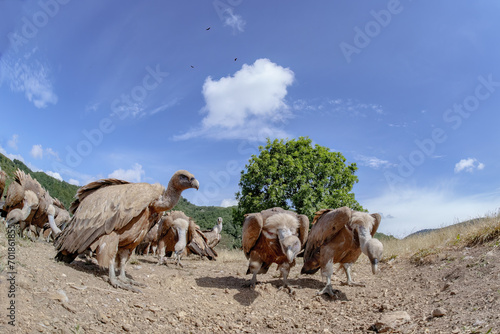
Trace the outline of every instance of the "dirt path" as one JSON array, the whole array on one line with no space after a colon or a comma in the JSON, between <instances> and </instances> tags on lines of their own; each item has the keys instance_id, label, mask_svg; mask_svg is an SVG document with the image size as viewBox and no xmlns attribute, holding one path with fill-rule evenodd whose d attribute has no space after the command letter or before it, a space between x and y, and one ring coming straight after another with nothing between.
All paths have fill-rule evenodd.
<instances>
[{"instance_id":1,"label":"dirt path","mask_svg":"<svg viewBox=\"0 0 500 334\"><path fill-rule=\"evenodd\" d=\"M428 259L427 264L416 266L407 259L398 259L389 264L381 263L381 272L376 276L372 275L367 261L362 261L354 266L355 279L366 283L366 287L348 287L339 285L345 278L341 271L333 277L333 287L340 290L336 299L315 294L324 284L319 273L311 276L299 276L302 258L292 270L289 280L296 291L293 295L280 288L281 283L274 265L268 274L258 276L260 283L255 289L241 287L251 278L245 274L247 263L242 253L224 258L214 262L191 257L184 259L184 268L157 266L154 257L137 257L129 264L127 273L138 281L148 285L140 294L112 288L102 277L108 273L79 259L70 265L54 262L55 252L51 244L21 240L16 243L16 279L15 298L8 297L7 241L2 233L0 237L1 270L0 279L1 312L0 333L123 333L373 333L372 326L384 316L401 315L398 311L405 311L410 320L401 324L385 323L397 333L488 333L500 333L500 253L498 247L482 247L466 250L448 250L441 255ZM11 300L15 301L15 328L8 324L9 304ZM432 312L439 308L444 309L444 316L433 317Z\"/></svg>"}]
</instances>

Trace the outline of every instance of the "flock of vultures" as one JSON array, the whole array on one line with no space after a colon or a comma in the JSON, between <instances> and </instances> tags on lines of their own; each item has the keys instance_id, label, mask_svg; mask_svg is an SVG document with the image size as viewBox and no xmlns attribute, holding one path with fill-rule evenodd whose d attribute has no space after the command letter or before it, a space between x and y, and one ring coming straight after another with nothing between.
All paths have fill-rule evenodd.
<instances>
[{"instance_id":1,"label":"flock of vultures","mask_svg":"<svg viewBox=\"0 0 500 334\"><path fill-rule=\"evenodd\" d=\"M160 184L134 183L116 179L102 179L88 184L78 189L75 199L68 210L33 178L21 170L17 170L13 181L7 189L1 212L8 229L19 227L21 237L25 232L33 240L33 236L52 240L57 251L56 260L70 263L78 256L84 256L109 270L109 282L113 287L139 292L139 287L144 285L126 276L125 267L133 251L143 254L156 253L159 264L165 263L166 256L173 257L177 265L182 266L181 259L184 254L197 254L214 260L217 255L214 248L220 240L223 218L219 218L212 230L204 231L190 218L180 211L170 211L177 203L183 191L191 188L199 189L200 184L192 174L185 170L179 170L172 176L166 188ZM348 285L363 285L352 280L351 266L363 252L369 257L374 275L383 251L383 244L373 237L380 223L381 215L355 211L347 207L320 210L316 213L311 225L307 216L276 207L256 213L246 213L242 233L242 248L249 262L247 274L253 274L248 286L253 288L257 282L257 274L265 274L272 264L276 263L283 277L283 287L291 291L287 279L290 268L294 266L296 257L304 256L304 263L301 274L312 274L321 269L321 273L326 279L326 286L317 293L333 295L331 280L335 264L343 265ZM6 174L0 170L0 197L4 191Z\"/></svg>"}]
</instances>

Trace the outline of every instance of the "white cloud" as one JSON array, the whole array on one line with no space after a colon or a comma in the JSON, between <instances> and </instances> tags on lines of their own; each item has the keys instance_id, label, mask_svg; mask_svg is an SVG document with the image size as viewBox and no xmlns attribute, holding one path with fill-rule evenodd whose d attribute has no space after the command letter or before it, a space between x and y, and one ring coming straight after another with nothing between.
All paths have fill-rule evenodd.
<instances>
[{"instance_id":1,"label":"white cloud","mask_svg":"<svg viewBox=\"0 0 500 334\"><path fill-rule=\"evenodd\" d=\"M131 167L133 168L125 170L123 169L119 169L114 171L108 175L108 178L114 178L128 181L133 182L141 182L142 177L145 175L145 171L143 170L141 165L137 163L136 163Z\"/></svg>"},{"instance_id":2,"label":"white cloud","mask_svg":"<svg viewBox=\"0 0 500 334\"><path fill-rule=\"evenodd\" d=\"M33 145L32 150L31 148L30 154L33 158L38 159L42 159L43 157L43 150L42 145Z\"/></svg>"},{"instance_id":3,"label":"white cloud","mask_svg":"<svg viewBox=\"0 0 500 334\"><path fill-rule=\"evenodd\" d=\"M461 160L456 164L454 169L455 173L458 173L462 171L472 173L475 169L480 170L484 169L485 165L484 164L477 161L477 159L473 158L469 158L467 159L463 159Z\"/></svg>"},{"instance_id":4,"label":"white cloud","mask_svg":"<svg viewBox=\"0 0 500 334\"><path fill-rule=\"evenodd\" d=\"M201 136L219 139L237 139L264 140L266 136L277 137L287 137L286 133L277 126L292 116L286 103L287 87L294 82L294 73L290 69L281 67L267 59L258 59L251 65L246 64L232 76L224 77L218 80L208 77L203 86L203 93L206 103L203 110L206 114L202 121L201 127L174 138L180 140Z\"/></svg>"},{"instance_id":5,"label":"white cloud","mask_svg":"<svg viewBox=\"0 0 500 334\"><path fill-rule=\"evenodd\" d=\"M400 238L423 229L439 228L470 219L481 217L497 210L500 205L500 193L480 194L465 196L457 196L452 189L440 188L429 188L403 187L393 191L389 190L381 195L363 201L363 206L371 212L383 213L385 217L391 219L383 219L380 225L379 232L390 234Z\"/></svg>"},{"instance_id":6,"label":"white cloud","mask_svg":"<svg viewBox=\"0 0 500 334\"><path fill-rule=\"evenodd\" d=\"M223 199L221 202L220 206L223 207L227 207L234 206L238 204L238 201L235 199Z\"/></svg>"},{"instance_id":7,"label":"white cloud","mask_svg":"<svg viewBox=\"0 0 500 334\"><path fill-rule=\"evenodd\" d=\"M60 160L58 153L56 152L51 148L47 148L46 150L45 148L45 153L48 155L53 156L55 159Z\"/></svg>"},{"instance_id":8,"label":"white cloud","mask_svg":"<svg viewBox=\"0 0 500 334\"><path fill-rule=\"evenodd\" d=\"M17 134L13 134L12 138L9 140L8 141L8 146L13 149L16 150L18 149L18 145L17 147L19 136Z\"/></svg>"},{"instance_id":9,"label":"white cloud","mask_svg":"<svg viewBox=\"0 0 500 334\"><path fill-rule=\"evenodd\" d=\"M337 99L323 99L310 101L302 100L294 101L293 106L294 110L299 110L307 112L315 111L320 116L342 113L357 117L367 117L374 114L379 115L384 115L385 113L381 105L372 103L365 103L351 99L335 98Z\"/></svg>"},{"instance_id":10,"label":"white cloud","mask_svg":"<svg viewBox=\"0 0 500 334\"><path fill-rule=\"evenodd\" d=\"M63 179L59 173L50 171L45 171L46 174L60 181L63 181Z\"/></svg>"},{"instance_id":11,"label":"white cloud","mask_svg":"<svg viewBox=\"0 0 500 334\"><path fill-rule=\"evenodd\" d=\"M178 103L178 99L174 99L154 109L150 112L150 115L153 115L157 113L165 110L170 108L174 106Z\"/></svg>"},{"instance_id":12,"label":"white cloud","mask_svg":"<svg viewBox=\"0 0 500 334\"><path fill-rule=\"evenodd\" d=\"M48 67L35 60L29 64L21 62L21 58L14 60L4 57L0 63L0 72L2 72L1 81L8 81L11 90L15 92L20 92L24 93L25 97L38 108L46 108L48 104L57 104L58 98L53 89L52 84L49 78L50 74Z\"/></svg>"},{"instance_id":13,"label":"white cloud","mask_svg":"<svg viewBox=\"0 0 500 334\"><path fill-rule=\"evenodd\" d=\"M24 158L20 155L12 154L7 153L5 149L1 146L0 147L0 153L1 153L11 160L17 159L18 160L24 162Z\"/></svg>"},{"instance_id":14,"label":"white cloud","mask_svg":"<svg viewBox=\"0 0 500 334\"><path fill-rule=\"evenodd\" d=\"M390 161L380 159L376 157L367 156L361 155L357 155L355 158L360 161L360 164L375 169L386 168L394 166L395 165L389 162Z\"/></svg>"},{"instance_id":15,"label":"white cloud","mask_svg":"<svg viewBox=\"0 0 500 334\"><path fill-rule=\"evenodd\" d=\"M76 186L80 186L80 182L78 180L70 178L68 182L68 183Z\"/></svg>"},{"instance_id":16,"label":"white cloud","mask_svg":"<svg viewBox=\"0 0 500 334\"><path fill-rule=\"evenodd\" d=\"M242 32L244 31L244 27L246 23L240 15L234 14L232 8L226 8L222 14L224 21L224 25L232 28L234 33L235 32Z\"/></svg>"}]
</instances>

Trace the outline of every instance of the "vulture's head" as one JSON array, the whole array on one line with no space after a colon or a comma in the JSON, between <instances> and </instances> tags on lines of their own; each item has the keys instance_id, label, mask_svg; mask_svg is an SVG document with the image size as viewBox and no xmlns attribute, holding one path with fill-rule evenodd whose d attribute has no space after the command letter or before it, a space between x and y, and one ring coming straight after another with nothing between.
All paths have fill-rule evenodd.
<instances>
[{"instance_id":1,"label":"vulture's head","mask_svg":"<svg viewBox=\"0 0 500 334\"><path fill-rule=\"evenodd\" d=\"M281 246L281 248L283 252L286 256L288 260L289 263L292 263L297 255L300 251L301 249L301 245L300 241L298 237L294 235L284 235L284 234L281 229L279 232L278 230L278 235Z\"/></svg>"},{"instance_id":2,"label":"vulture's head","mask_svg":"<svg viewBox=\"0 0 500 334\"><path fill-rule=\"evenodd\" d=\"M194 175L189 172L185 170L180 170L175 173L174 174L171 179L170 182L175 188L181 191L187 189L192 188L199 189L199 184L198 180L194 177Z\"/></svg>"},{"instance_id":3,"label":"vulture's head","mask_svg":"<svg viewBox=\"0 0 500 334\"><path fill-rule=\"evenodd\" d=\"M372 238L367 243L366 248L367 254L365 254L369 257L372 267L372 273L376 275L378 268L378 262L381 260L383 252L383 245L378 239Z\"/></svg>"}]
</instances>

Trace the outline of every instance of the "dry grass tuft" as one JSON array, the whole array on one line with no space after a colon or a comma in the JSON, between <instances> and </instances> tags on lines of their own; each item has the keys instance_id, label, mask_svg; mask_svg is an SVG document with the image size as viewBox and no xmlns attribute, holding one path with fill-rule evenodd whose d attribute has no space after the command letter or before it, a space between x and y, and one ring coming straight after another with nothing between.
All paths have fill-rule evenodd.
<instances>
[{"instance_id":1,"label":"dry grass tuft","mask_svg":"<svg viewBox=\"0 0 500 334\"><path fill-rule=\"evenodd\" d=\"M433 261L437 254L450 247L471 247L483 244L497 240L498 245L500 242L500 215L496 214L493 216L470 220L470 221L445 227L437 230L422 234L415 235L407 238L387 240L383 242L384 246L384 257L382 261L388 262L393 259L400 258L407 258L413 263L417 265L428 263Z\"/></svg>"},{"instance_id":2,"label":"dry grass tuft","mask_svg":"<svg viewBox=\"0 0 500 334\"><path fill-rule=\"evenodd\" d=\"M217 261L221 261L223 263L228 263L243 262L247 261L246 259L243 251L239 249L216 249L217 253L218 253L217 260Z\"/></svg>"}]
</instances>

